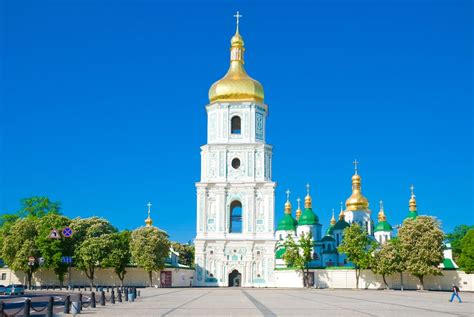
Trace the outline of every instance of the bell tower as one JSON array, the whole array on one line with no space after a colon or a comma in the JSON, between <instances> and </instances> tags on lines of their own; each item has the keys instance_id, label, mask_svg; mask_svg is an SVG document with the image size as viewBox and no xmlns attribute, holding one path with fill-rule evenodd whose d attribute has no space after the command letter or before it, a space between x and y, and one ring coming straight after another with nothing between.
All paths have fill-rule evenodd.
<instances>
[{"instance_id":1,"label":"bell tower","mask_svg":"<svg viewBox=\"0 0 474 317\"><path fill-rule=\"evenodd\" d=\"M272 286L274 265L274 192L276 184L272 180L272 147L265 143L268 107L264 102L263 86L247 74L244 67L244 41L239 32L239 20L241 16L238 11L236 31L231 40L229 69L224 77L213 84L209 91L209 103L206 107L207 117L207 144L201 147L201 180L196 184L197 192L197 233L195 241L196 276L195 286Z\"/></svg>"}]
</instances>

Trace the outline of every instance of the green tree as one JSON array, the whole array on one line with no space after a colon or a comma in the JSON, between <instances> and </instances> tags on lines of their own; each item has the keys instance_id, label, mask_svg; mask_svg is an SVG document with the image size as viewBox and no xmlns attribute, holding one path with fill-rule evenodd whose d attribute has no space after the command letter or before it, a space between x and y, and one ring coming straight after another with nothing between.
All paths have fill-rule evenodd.
<instances>
[{"instance_id":1,"label":"green tree","mask_svg":"<svg viewBox=\"0 0 474 317\"><path fill-rule=\"evenodd\" d=\"M355 269L356 277L356 288L359 288L359 281L361 270L369 268L371 261L372 254L375 248L375 242L369 239L366 231L361 228L357 223L352 223L349 227L345 228L343 232L343 240L338 249L339 253L343 253L346 254L348 260L353 263Z\"/></svg>"},{"instance_id":2,"label":"green tree","mask_svg":"<svg viewBox=\"0 0 474 317\"><path fill-rule=\"evenodd\" d=\"M84 272L89 280L91 291L94 285L95 272L97 268L103 268L107 266L107 258L112 251L114 246L113 241L112 234L105 234L98 237L90 237L85 239L76 250L74 257L76 267Z\"/></svg>"},{"instance_id":3,"label":"green tree","mask_svg":"<svg viewBox=\"0 0 474 317\"><path fill-rule=\"evenodd\" d=\"M145 270L148 274L150 287L153 287L152 278L152 272L162 270L165 266L165 261L169 255L170 243L168 239L168 235L164 232L155 227L140 227L132 232L131 249L132 258L137 265Z\"/></svg>"},{"instance_id":4,"label":"green tree","mask_svg":"<svg viewBox=\"0 0 474 317\"><path fill-rule=\"evenodd\" d=\"M424 276L429 275L441 275L441 270L437 267L443 261L443 246L444 234L440 228L439 221L433 217L425 216L419 216L415 219L406 219L398 232L398 238L401 244L402 255L405 260L407 270L413 275L417 277L421 284L421 289L424 290Z\"/></svg>"},{"instance_id":5,"label":"green tree","mask_svg":"<svg viewBox=\"0 0 474 317\"><path fill-rule=\"evenodd\" d=\"M453 255L455 262L458 262L460 256L462 251L461 241L465 235L466 235L469 230L474 229L474 225L467 225L463 224L455 227L452 233L448 233L446 236L446 240L451 244Z\"/></svg>"},{"instance_id":6,"label":"green tree","mask_svg":"<svg viewBox=\"0 0 474 317\"><path fill-rule=\"evenodd\" d=\"M89 238L98 237L105 234L115 233L117 230L110 222L105 219L93 216L95 217L83 218L78 217L73 219L70 224L70 226L73 232L72 240L75 246L79 246L83 241Z\"/></svg>"},{"instance_id":7,"label":"green tree","mask_svg":"<svg viewBox=\"0 0 474 317\"><path fill-rule=\"evenodd\" d=\"M380 246L378 250L374 251L373 256L370 267L374 274L378 274L382 276L383 281L387 289L389 289L389 286L386 280L386 276L399 272L400 273L404 271L404 261L401 254L401 250L399 241L395 237Z\"/></svg>"},{"instance_id":8,"label":"green tree","mask_svg":"<svg viewBox=\"0 0 474 317\"><path fill-rule=\"evenodd\" d=\"M65 216L59 215L55 213L49 213L37 220L38 235L36 241L40 254L45 260L44 268L45 267L53 270L58 278L61 288L64 283L64 277L68 269L68 264L62 262L62 256L68 255L72 255L73 249L73 244L70 238L63 237L60 239L54 239L49 237L52 230L55 229L59 231L68 226L71 220Z\"/></svg>"},{"instance_id":9,"label":"green tree","mask_svg":"<svg viewBox=\"0 0 474 317\"><path fill-rule=\"evenodd\" d=\"M180 263L185 264L183 265L193 266L194 264L194 253L195 249L193 244L188 243L184 244L177 242L172 242L171 244L173 249L179 253L179 257Z\"/></svg>"},{"instance_id":10,"label":"green tree","mask_svg":"<svg viewBox=\"0 0 474 317\"><path fill-rule=\"evenodd\" d=\"M34 197L25 198L21 200L21 208L18 214L21 217L33 217L40 218L44 216L49 213L60 214L60 202L53 202L47 197L34 196Z\"/></svg>"},{"instance_id":11,"label":"green tree","mask_svg":"<svg viewBox=\"0 0 474 317\"><path fill-rule=\"evenodd\" d=\"M105 266L114 268L114 271L120 280L122 288L124 285L124 279L127 272L126 269L127 265L129 265L131 260L130 244L131 238L131 232L127 230L118 233L114 233L110 235L112 242L112 249L105 260Z\"/></svg>"},{"instance_id":12,"label":"green tree","mask_svg":"<svg viewBox=\"0 0 474 317\"><path fill-rule=\"evenodd\" d=\"M287 265L287 266L296 268L301 271L303 278L303 285L306 287L310 287L309 282L309 264L313 258L313 243L311 233L304 233L300 235L298 242L294 241L293 236L288 236L284 243L285 252L282 257Z\"/></svg>"},{"instance_id":13,"label":"green tree","mask_svg":"<svg viewBox=\"0 0 474 317\"><path fill-rule=\"evenodd\" d=\"M38 269L38 264L36 260L34 265L29 265L28 257L32 256L36 258L40 255L39 254L37 246L35 242L38 234L35 220L31 218L24 218L16 221L10 229L10 231L4 236L2 254L3 259L8 266L14 271L22 271L27 275L28 285L29 289L31 286L31 281L33 273Z\"/></svg>"},{"instance_id":14,"label":"green tree","mask_svg":"<svg viewBox=\"0 0 474 317\"><path fill-rule=\"evenodd\" d=\"M470 229L461 241L461 255L459 258L459 264L462 269L467 273L469 274L474 272L474 229Z\"/></svg>"}]
</instances>

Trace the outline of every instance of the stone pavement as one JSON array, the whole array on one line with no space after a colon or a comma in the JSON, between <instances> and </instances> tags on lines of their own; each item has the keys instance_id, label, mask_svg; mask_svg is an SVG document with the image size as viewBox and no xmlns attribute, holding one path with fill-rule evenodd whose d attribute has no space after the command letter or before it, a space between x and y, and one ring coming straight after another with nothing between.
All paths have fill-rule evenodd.
<instances>
[{"instance_id":1,"label":"stone pavement","mask_svg":"<svg viewBox=\"0 0 474 317\"><path fill-rule=\"evenodd\" d=\"M146 316L332 316L470 316L474 316L474 293L460 293L464 303L449 302L450 292L434 292L367 290L347 290L261 289L239 288L169 288L167 289L142 289L142 295L135 303L124 303L99 307L93 310L84 310L82 315L107 316L131 316L135 317Z\"/></svg>"}]
</instances>

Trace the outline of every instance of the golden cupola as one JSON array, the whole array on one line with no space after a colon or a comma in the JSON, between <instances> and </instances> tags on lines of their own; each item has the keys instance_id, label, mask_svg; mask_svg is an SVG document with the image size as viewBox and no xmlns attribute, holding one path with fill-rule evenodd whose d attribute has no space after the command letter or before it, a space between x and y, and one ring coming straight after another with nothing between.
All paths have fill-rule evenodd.
<instances>
[{"instance_id":1,"label":"golden cupola","mask_svg":"<svg viewBox=\"0 0 474 317\"><path fill-rule=\"evenodd\" d=\"M361 192L361 178L358 174L357 161L354 161L355 169L355 173L352 177L352 193L350 197L346 201L346 211L353 211L362 210L370 212L369 207L368 199L364 197Z\"/></svg>"},{"instance_id":2,"label":"golden cupola","mask_svg":"<svg viewBox=\"0 0 474 317\"><path fill-rule=\"evenodd\" d=\"M409 202L409 211L412 212L416 212L417 210L417 206L416 197L414 193L414 187L412 184L410 188L411 192L411 196Z\"/></svg>"},{"instance_id":3,"label":"golden cupola","mask_svg":"<svg viewBox=\"0 0 474 317\"><path fill-rule=\"evenodd\" d=\"M378 215L378 222L383 222L387 220L386 217L385 213L384 212L383 202L381 199L380 204L380 209Z\"/></svg>"},{"instance_id":4,"label":"golden cupola","mask_svg":"<svg viewBox=\"0 0 474 317\"><path fill-rule=\"evenodd\" d=\"M302 212L300 204L301 203L301 199L298 197L297 199L298 207L296 211L296 220L300 220L299 219L301 216Z\"/></svg>"},{"instance_id":5,"label":"golden cupola","mask_svg":"<svg viewBox=\"0 0 474 317\"><path fill-rule=\"evenodd\" d=\"M263 87L258 81L251 78L244 69L244 51L245 51L243 39L239 32L239 12L237 12L237 25L235 35L231 38L230 57L230 66L225 76L221 79L215 82L211 87L209 91L209 97L210 103L219 102L248 101L263 103L264 97L264 92Z\"/></svg>"}]
</instances>

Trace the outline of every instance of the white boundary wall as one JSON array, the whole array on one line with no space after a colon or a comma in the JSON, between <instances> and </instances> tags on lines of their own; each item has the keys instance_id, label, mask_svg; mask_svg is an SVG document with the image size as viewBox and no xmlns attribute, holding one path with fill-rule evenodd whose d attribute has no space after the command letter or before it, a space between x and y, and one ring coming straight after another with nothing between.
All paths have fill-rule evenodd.
<instances>
[{"instance_id":1,"label":"white boundary wall","mask_svg":"<svg viewBox=\"0 0 474 317\"><path fill-rule=\"evenodd\" d=\"M426 276L424 279L424 288L427 290L450 290L453 283L459 286L462 291L474 291L474 274L467 274L461 271L451 270L442 270L443 276ZM315 287L320 288L347 288L351 289L356 287L356 283L355 270L349 269L333 270L322 269L318 270L309 270L315 273ZM275 283L276 287L303 287L302 276L300 271L288 270L275 270ZM370 271L362 271L359 283L359 288L366 289L381 289L385 287L381 276L375 275ZM403 279L404 289L420 289L421 285L417 278L408 273L403 273ZM400 289L400 273L386 277L387 282L392 289Z\"/></svg>"},{"instance_id":2,"label":"white boundary wall","mask_svg":"<svg viewBox=\"0 0 474 317\"><path fill-rule=\"evenodd\" d=\"M168 271L172 272L172 287L188 287L193 284L194 274L194 269L165 268L163 271ZM141 268L129 267L125 276L124 284L128 286L148 286L148 273ZM95 272L95 285L114 286L120 286L120 281L112 269L97 269ZM39 270L33 274L32 285L40 286L41 285L59 285L59 281L53 271L49 270ZM5 272L5 280L0 280L0 284L6 285L14 283L19 284L26 284L26 275L21 272L13 272L7 268L0 268L0 276ZM89 286L89 281L83 272L73 268L71 274L71 284L77 286ZM153 272L153 285L160 285L160 272ZM64 285L68 285L68 277L66 273L64 281Z\"/></svg>"}]
</instances>

